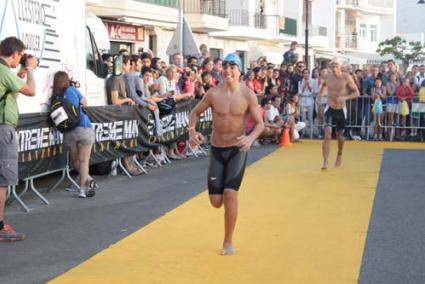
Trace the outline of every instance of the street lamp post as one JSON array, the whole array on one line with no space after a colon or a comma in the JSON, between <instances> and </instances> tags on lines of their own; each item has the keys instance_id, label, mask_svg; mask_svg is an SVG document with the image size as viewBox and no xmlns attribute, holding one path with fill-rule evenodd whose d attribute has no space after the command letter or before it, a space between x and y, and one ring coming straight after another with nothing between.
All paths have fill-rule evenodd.
<instances>
[{"instance_id":1,"label":"street lamp post","mask_svg":"<svg viewBox=\"0 0 425 284\"><path fill-rule=\"evenodd\" d=\"M309 46L309 29L308 25L309 17L308 13L309 9L309 0L304 0L305 2L305 62L307 69L309 66L308 67L309 63L308 57L309 59L309 50L308 52Z\"/></svg>"}]
</instances>

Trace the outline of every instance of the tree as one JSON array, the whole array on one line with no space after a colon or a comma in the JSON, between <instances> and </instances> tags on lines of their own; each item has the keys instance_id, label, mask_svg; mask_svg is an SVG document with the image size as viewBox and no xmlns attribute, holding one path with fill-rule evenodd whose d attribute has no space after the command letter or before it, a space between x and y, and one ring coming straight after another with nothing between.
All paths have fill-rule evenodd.
<instances>
[{"instance_id":1,"label":"tree","mask_svg":"<svg viewBox=\"0 0 425 284\"><path fill-rule=\"evenodd\" d=\"M419 41L415 42L412 41L408 42L400 37L398 35L392 39L388 39L378 44L377 54L378 52L382 56L389 54L393 55L395 59L401 60L403 65L404 70L407 70L409 63L414 62L423 61L425 58L425 46L420 43Z\"/></svg>"}]
</instances>

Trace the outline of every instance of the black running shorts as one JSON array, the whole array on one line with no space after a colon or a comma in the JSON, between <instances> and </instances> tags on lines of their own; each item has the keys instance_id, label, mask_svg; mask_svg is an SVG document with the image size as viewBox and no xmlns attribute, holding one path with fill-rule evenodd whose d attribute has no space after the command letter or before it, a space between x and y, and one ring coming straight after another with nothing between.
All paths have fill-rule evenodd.
<instances>
[{"instance_id":1,"label":"black running shorts","mask_svg":"<svg viewBox=\"0 0 425 284\"><path fill-rule=\"evenodd\" d=\"M247 152L241 150L237 147L228 147L222 148L211 146L211 154L208 175L208 188L209 194L215 194L222 195L225 189L231 189L238 191L242 181L245 169L247 157Z\"/></svg>"},{"instance_id":2,"label":"black running shorts","mask_svg":"<svg viewBox=\"0 0 425 284\"><path fill-rule=\"evenodd\" d=\"M331 127L336 126L336 130L340 132L344 130L345 129L346 121L345 113L343 109L335 109L328 107L326 111L325 112L325 127Z\"/></svg>"}]
</instances>

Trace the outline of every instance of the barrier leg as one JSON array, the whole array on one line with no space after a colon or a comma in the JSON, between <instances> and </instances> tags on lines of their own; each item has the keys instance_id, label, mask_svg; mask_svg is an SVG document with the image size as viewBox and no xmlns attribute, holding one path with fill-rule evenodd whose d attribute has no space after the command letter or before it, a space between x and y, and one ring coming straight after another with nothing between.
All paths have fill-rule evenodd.
<instances>
[{"instance_id":1,"label":"barrier leg","mask_svg":"<svg viewBox=\"0 0 425 284\"><path fill-rule=\"evenodd\" d=\"M17 202L21 205L26 212L30 212L31 211L28 206L24 203L20 197L16 192L16 186L11 186L11 190L12 194ZM28 186L28 180L26 180L25 183L25 187L27 190Z\"/></svg>"},{"instance_id":2,"label":"barrier leg","mask_svg":"<svg viewBox=\"0 0 425 284\"><path fill-rule=\"evenodd\" d=\"M148 158L149 156L153 158L156 164L160 167L162 167L162 164L161 163L157 158L153 152L153 150L150 150L149 153Z\"/></svg>"},{"instance_id":3,"label":"barrier leg","mask_svg":"<svg viewBox=\"0 0 425 284\"><path fill-rule=\"evenodd\" d=\"M121 161L121 159L119 159L117 160L118 164L118 165L129 178L132 178L131 174L126 170Z\"/></svg>"},{"instance_id":4,"label":"barrier leg","mask_svg":"<svg viewBox=\"0 0 425 284\"><path fill-rule=\"evenodd\" d=\"M144 165L142 165L138 162L136 158L133 158L134 162L138 168L144 172L146 174L148 174L147 170L142 166Z\"/></svg>"},{"instance_id":5,"label":"barrier leg","mask_svg":"<svg viewBox=\"0 0 425 284\"><path fill-rule=\"evenodd\" d=\"M62 169L62 174L60 179L52 186L47 190L47 192L51 192L55 189L65 180L66 174L66 169L64 169L63 171Z\"/></svg>"},{"instance_id":6,"label":"barrier leg","mask_svg":"<svg viewBox=\"0 0 425 284\"><path fill-rule=\"evenodd\" d=\"M66 177L79 191L80 187L76 181L75 183L75 181L70 175L70 169L68 165L65 169L66 175Z\"/></svg>"},{"instance_id":7,"label":"barrier leg","mask_svg":"<svg viewBox=\"0 0 425 284\"><path fill-rule=\"evenodd\" d=\"M199 150L206 156L208 156L208 154L206 150L201 146L200 145Z\"/></svg>"},{"instance_id":8,"label":"barrier leg","mask_svg":"<svg viewBox=\"0 0 425 284\"><path fill-rule=\"evenodd\" d=\"M50 204L48 200L38 191L35 188L33 182L33 178L31 178L30 181L30 188L44 203L48 205L49 204Z\"/></svg>"},{"instance_id":9,"label":"barrier leg","mask_svg":"<svg viewBox=\"0 0 425 284\"><path fill-rule=\"evenodd\" d=\"M162 148L164 147L160 147L161 153L163 156L166 162L166 163L171 164L171 161L166 154L164 149Z\"/></svg>"},{"instance_id":10,"label":"barrier leg","mask_svg":"<svg viewBox=\"0 0 425 284\"><path fill-rule=\"evenodd\" d=\"M190 144L189 143L189 148L192 154L196 157L198 157L197 153L196 152Z\"/></svg>"}]
</instances>

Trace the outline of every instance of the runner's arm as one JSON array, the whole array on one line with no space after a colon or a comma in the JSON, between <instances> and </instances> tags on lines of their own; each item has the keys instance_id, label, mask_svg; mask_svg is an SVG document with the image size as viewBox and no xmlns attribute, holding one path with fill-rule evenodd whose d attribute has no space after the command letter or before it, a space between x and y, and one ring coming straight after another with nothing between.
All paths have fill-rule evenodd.
<instances>
[{"instance_id":1,"label":"runner's arm","mask_svg":"<svg viewBox=\"0 0 425 284\"><path fill-rule=\"evenodd\" d=\"M200 115L210 107L211 107L211 93L209 90L202 98L201 100L194 108L191 112L189 118L189 134L191 133L195 133L196 128Z\"/></svg>"},{"instance_id":2,"label":"runner's arm","mask_svg":"<svg viewBox=\"0 0 425 284\"><path fill-rule=\"evenodd\" d=\"M254 141L260 136L264 129L264 122L259 110L259 109L257 97L251 90L249 91L248 102L249 103L248 108L249 112L255 122L255 127L253 131L247 136Z\"/></svg>"},{"instance_id":3,"label":"runner's arm","mask_svg":"<svg viewBox=\"0 0 425 284\"><path fill-rule=\"evenodd\" d=\"M359 90L358 90L357 86L354 81L351 77L352 76L347 76L347 85L350 91L351 91L349 95L347 97L346 95L346 100L350 99L354 99L360 96Z\"/></svg>"},{"instance_id":4,"label":"runner's arm","mask_svg":"<svg viewBox=\"0 0 425 284\"><path fill-rule=\"evenodd\" d=\"M326 81L325 79L320 87L320 89L318 95L316 97L316 103L318 104L320 103L320 99L324 94L324 90L326 86Z\"/></svg>"}]
</instances>

